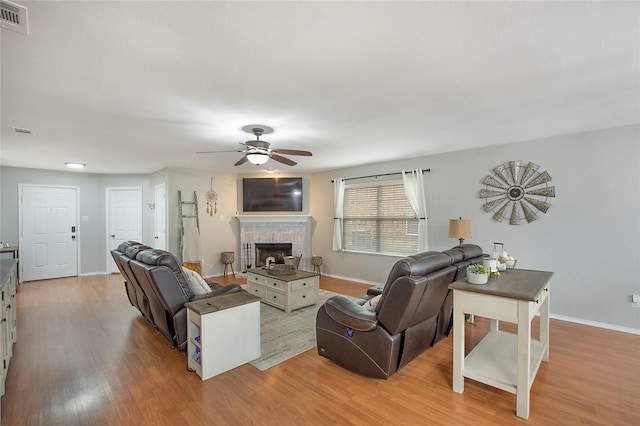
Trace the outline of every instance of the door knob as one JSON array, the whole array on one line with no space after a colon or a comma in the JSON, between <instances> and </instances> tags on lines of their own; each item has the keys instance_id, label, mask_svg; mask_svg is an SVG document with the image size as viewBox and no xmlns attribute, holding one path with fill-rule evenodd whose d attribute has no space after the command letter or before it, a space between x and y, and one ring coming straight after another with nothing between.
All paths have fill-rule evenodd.
<instances>
[{"instance_id":1,"label":"door knob","mask_svg":"<svg viewBox=\"0 0 640 426\"><path fill-rule=\"evenodd\" d=\"M115 238L117 236L115 234L111 234L111 238Z\"/></svg>"}]
</instances>

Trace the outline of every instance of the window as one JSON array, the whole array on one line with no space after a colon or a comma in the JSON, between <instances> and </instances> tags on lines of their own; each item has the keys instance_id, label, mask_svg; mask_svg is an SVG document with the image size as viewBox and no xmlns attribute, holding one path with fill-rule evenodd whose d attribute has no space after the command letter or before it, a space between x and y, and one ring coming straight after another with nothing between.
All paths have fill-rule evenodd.
<instances>
[{"instance_id":1,"label":"window","mask_svg":"<svg viewBox=\"0 0 640 426\"><path fill-rule=\"evenodd\" d=\"M407 200L402 182L392 181L374 183L347 185L344 194L343 225L342 241L344 250L407 255L416 253L418 249L418 220Z\"/></svg>"}]
</instances>

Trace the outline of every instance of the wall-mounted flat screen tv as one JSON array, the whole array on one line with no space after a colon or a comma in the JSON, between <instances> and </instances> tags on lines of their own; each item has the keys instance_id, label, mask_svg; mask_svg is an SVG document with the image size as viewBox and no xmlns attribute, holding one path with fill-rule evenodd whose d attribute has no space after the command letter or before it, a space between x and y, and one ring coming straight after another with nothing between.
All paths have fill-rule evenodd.
<instances>
[{"instance_id":1,"label":"wall-mounted flat screen tv","mask_svg":"<svg viewBox=\"0 0 640 426\"><path fill-rule=\"evenodd\" d=\"M263 212L284 211L291 212L298 211L303 211L302 177L282 178L243 178L243 211L248 212Z\"/></svg>"}]
</instances>

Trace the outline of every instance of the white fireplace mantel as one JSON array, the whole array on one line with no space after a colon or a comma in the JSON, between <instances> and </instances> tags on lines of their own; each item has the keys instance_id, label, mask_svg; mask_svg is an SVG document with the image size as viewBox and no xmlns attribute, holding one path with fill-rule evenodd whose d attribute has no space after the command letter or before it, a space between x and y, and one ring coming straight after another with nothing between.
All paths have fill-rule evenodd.
<instances>
[{"instance_id":1,"label":"white fireplace mantel","mask_svg":"<svg viewBox=\"0 0 640 426\"><path fill-rule=\"evenodd\" d=\"M241 223L254 223L277 222L284 222L288 223L295 222L304 223L308 221L311 217L310 215L237 215L236 218Z\"/></svg>"}]
</instances>

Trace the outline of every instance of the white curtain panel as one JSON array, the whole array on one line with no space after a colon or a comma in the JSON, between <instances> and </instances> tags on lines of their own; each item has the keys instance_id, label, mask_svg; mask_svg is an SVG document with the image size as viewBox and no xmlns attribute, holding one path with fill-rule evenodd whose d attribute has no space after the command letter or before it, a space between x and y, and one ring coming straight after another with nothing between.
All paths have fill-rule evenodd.
<instances>
[{"instance_id":1,"label":"white curtain panel","mask_svg":"<svg viewBox=\"0 0 640 426\"><path fill-rule=\"evenodd\" d=\"M343 247L342 242L342 229L343 209L344 201L345 183L343 178L334 179L334 221L333 244L333 251L341 251Z\"/></svg>"},{"instance_id":2,"label":"white curtain panel","mask_svg":"<svg viewBox=\"0 0 640 426\"><path fill-rule=\"evenodd\" d=\"M410 171L403 171L402 175L405 192L409 203L419 221L418 228L418 251L423 252L428 250L427 235L427 219L426 202L424 184L423 173L422 169L418 168Z\"/></svg>"}]
</instances>

